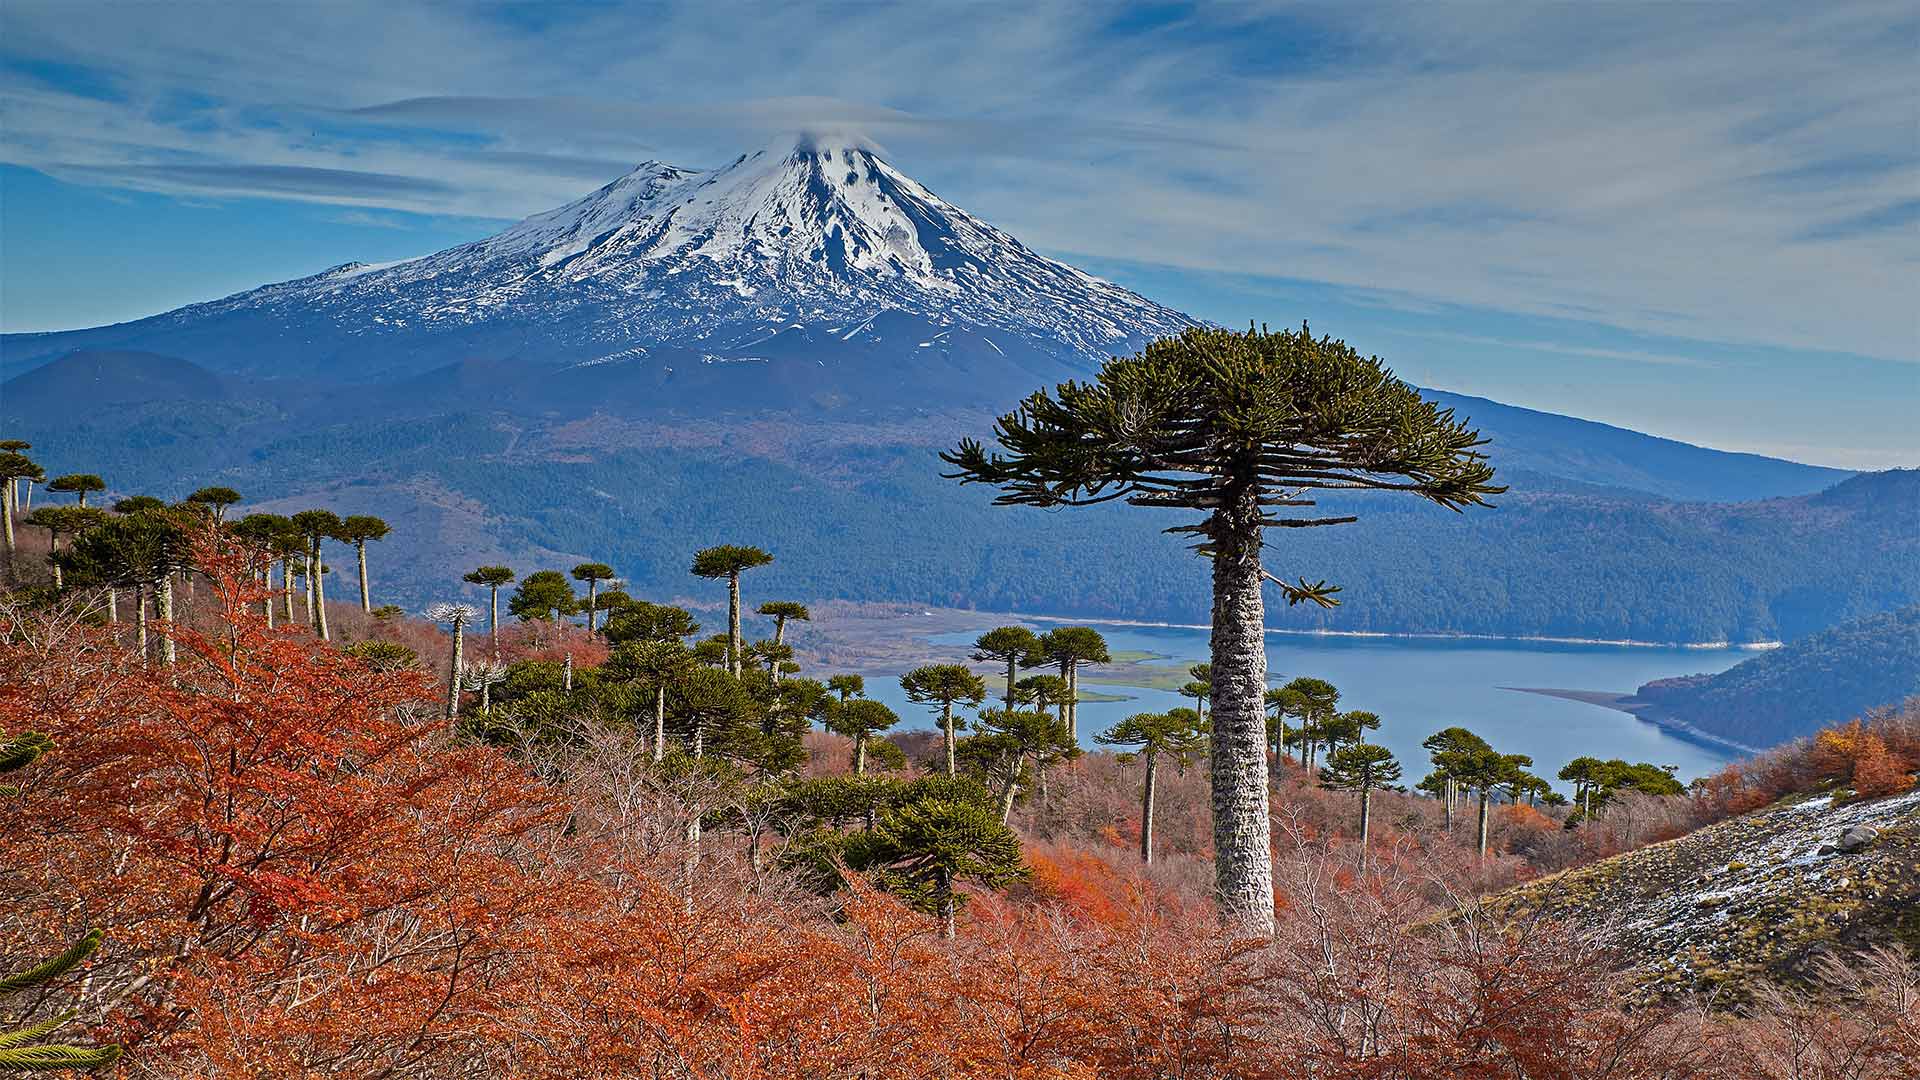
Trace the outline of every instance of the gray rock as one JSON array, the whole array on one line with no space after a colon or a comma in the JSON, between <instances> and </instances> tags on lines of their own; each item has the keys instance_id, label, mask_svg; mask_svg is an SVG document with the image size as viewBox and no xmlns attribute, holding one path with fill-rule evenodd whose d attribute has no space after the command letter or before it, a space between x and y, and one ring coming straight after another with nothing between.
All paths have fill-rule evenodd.
<instances>
[{"instance_id":1,"label":"gray rock","mask_svg":"<svg viewBox=\"0 0 1920 1080\"><path fill-rule=\"evenodd\" d=\"M1843 854L1849 854L1857 852L1869 845L1879 836L1879 830L1865 825L1856 825L1848 828L1841 834L1836 843L1837 851Z\"/></svg>"}]
</instances>

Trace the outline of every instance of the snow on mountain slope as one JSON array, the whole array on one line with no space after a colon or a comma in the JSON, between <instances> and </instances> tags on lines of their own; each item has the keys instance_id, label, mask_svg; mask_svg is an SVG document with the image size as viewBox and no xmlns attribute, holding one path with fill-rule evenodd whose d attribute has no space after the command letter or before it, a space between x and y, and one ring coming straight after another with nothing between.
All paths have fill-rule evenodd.
<instances>
[{"instance_id":1,"label":"snow on mountain slope","mask_svg":"<svg viewBox=\"0 0 1920 1080\"><path fill-rule=\"evenodd\" d=\"M698 172L651 161L583 199L526 220L493 237L423 257L377 266L354 264L133 323L74 334L19 336L7 351L136 345L231 370L379 380L478 356L550 364L779 362L782 348L799 341L807 363L831 364L834 342L877 341L876 323L892 327L883 345L897 374L910 381L915 367L942 357L972 378L994 371L1056 374L1055 365L1078 370L1192 324L1188 317L1030 250L1014 238L942 200L859 140L807 137L743 156L718 170Z\"/></svg>"}]
</instances>

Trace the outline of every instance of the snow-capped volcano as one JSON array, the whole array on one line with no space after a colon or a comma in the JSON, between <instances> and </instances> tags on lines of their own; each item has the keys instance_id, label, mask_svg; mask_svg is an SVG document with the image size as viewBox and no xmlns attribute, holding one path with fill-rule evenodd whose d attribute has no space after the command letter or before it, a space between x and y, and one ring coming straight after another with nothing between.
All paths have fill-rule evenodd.
<instances>
[{"instance_id":1,"label":"snow-capped volcano","mask_svg":"<svg viewBox=\"0 0 1920 1080\"><path fill-rule=\"evenodd\" d=\"M382 265L353 264L122 326L41 337L54 349L107 345L180 355L225 370L378 381L464 359L507 360L546 369L614 363L649 368L661 379L697 363L803 363L824 371L858 352L846 375L905 379L944 363L954 385L970 385L1000 369L1049 376L1133 351L1149 340L1193 325L1188 317L1048 257L936 196L860 140L806 137L740 157L722 169L696 171L651 161L578 201L527 219L493 237L419 258ZM843 380L788 370L779 377L795 393L812 394L806 383ZM23 336L8 352L43 347Z\"/></svg>"}]
</instances>

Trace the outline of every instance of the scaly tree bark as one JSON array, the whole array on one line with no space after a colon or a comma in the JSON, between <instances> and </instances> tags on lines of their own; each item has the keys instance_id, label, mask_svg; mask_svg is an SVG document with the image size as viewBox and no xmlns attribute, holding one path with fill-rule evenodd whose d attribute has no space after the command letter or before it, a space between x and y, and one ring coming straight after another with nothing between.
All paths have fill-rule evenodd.
<instances>
[{"instance_id":1,"label":"scaly tree bark","mask_svg":"<svg viewBox=\"0 0 1920 1080\"><path fill-rule=\"evenodd\" d=\"M1223 920L1241 932L1264 937L1273 933L1273 906L1264 719L1265 669L1262 580L1273 580L1290 603L1335 604L1332 586L1286 583L1262 565L1264 529L1341 524L1356 518L1278 516L1274 513L1312 506L1319 490L1371 489L1404 491L1458 510L1498 492L1477 433L1342 341L1313 337L1304 326L1297 332L1194 330L1151 344L1137 357L1109 361L1091 383L1071 382L1031 395L997 422L995 451L970 438L942 458L956 469L948 478L997 486L999 503L1049 507L1125 500L1135 505L1200 510L1205 520L1171 530L1198 536L1197 551L1213 560L1213 757L1217 897Z\"/></svg>"}]
</instances>

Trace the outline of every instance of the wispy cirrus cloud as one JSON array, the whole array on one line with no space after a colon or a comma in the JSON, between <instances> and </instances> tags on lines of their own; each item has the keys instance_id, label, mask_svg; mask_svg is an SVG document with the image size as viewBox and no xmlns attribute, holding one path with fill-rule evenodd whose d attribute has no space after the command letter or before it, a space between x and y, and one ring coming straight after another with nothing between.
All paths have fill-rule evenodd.
<instances>
[{"instance_id":1,"label":"wispy cirrus cloud","mask_svg":"<svg viewBox=\"0 0 1920 1080\"><path fill-rule=\"evenodd\" d=\"M868 5L826 8L715 3L527 8L459 7L415 0L214 8L201 20L155 5L129 5L104 21L71 4L17 0L4 13L6 65L0 71L0 159L83 181L170 193L303 199L405 213L512 219L560 203L644 157L713 166L781 131L828 125L863 130L936 190L1046 250L1192 270L1308 279L1399 301L1601 321L1628 331L1909 359L1918 353L1911 306L1920 86L1910 73L1920 22L1910 3L1508 6L1497 20L1453 5L1391 4L1314 8L1252 2L1206 7ZM1657 364L1642 355L1585 358Z\"/></svg>"}]
</instances>

